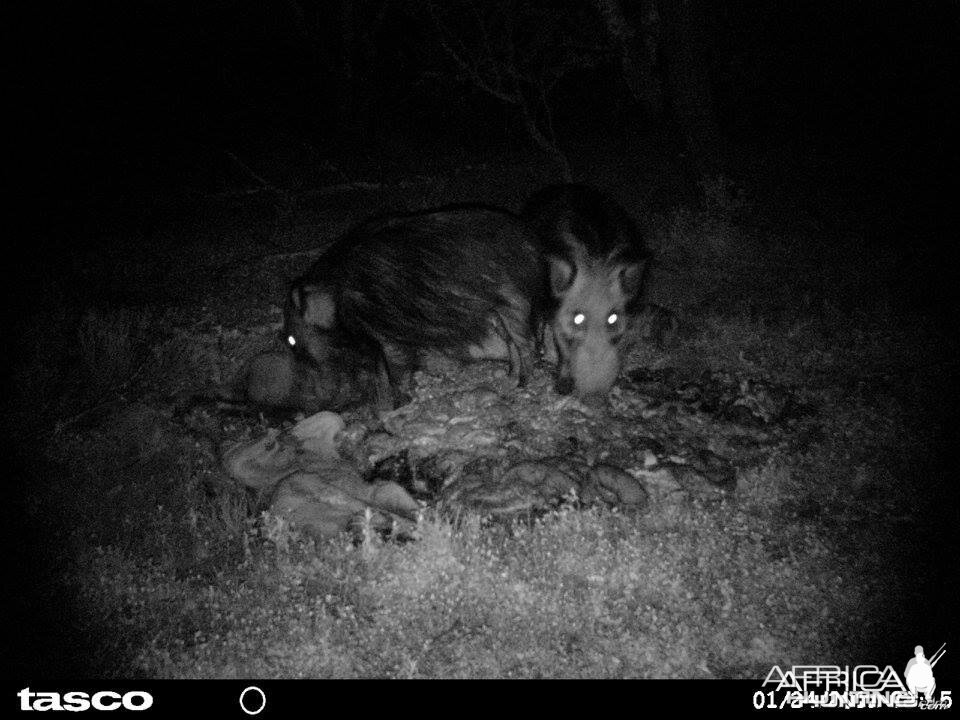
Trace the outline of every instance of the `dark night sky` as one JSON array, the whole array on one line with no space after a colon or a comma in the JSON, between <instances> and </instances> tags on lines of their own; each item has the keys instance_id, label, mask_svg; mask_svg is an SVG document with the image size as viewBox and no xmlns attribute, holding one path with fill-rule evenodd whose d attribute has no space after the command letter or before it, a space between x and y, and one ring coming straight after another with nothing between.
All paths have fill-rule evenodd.
<instances>
[{"instance_id":1,"label":"dark night sky","mask_svg":"<svg viewBox=\"0 0 960 720\"><path fill-rule=\"evenodd\" d=\"M304 41L285 3L232 1L185 3L159 1L25 4L10 26L14 34L12 74L13 98L7 109L20 124L13 148L26 205L79 206L116 194L175 190L190 166L202 168L209 148L239 148L267 137L303 138L319 148L338 146L335 110L337 86L324 67L337 52L336 3L302 4L320 11L313 42ZM850 180L861 194L877 204L902 203L910 222L939 227L947 204L940 178L956 166L953 150L956 128L958 7L956 2L728 2L704 3L718 119L731 140L821 151L846 163ZM425 137L403 139L418 143L446 124L462 103L451 103L449 93L423 91L416 47L421 29L410 21L393 23L376 39L383 61L365 80L382 103L374 107L382 125L420 128ZM560 131L568 137L615 132L614 119L583 123L583 108L575 108ZM470 105L463 123L477 116L484 125L501 110L485 100Z\"/></svg>"}]
</instances>

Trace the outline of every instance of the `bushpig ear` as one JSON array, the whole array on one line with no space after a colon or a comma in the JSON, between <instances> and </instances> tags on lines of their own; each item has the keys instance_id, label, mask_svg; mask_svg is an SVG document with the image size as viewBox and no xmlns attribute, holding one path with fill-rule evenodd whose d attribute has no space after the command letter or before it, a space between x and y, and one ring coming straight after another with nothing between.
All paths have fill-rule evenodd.
<instances>
[{"instance_id":1,"label":"bushpig ear","mask_svg":"<svg viewBox=\"0 0 960 720\"><path fill-rule=\"evenodd\" d=\"M304 321L323 329L328 330L334 327L336 319L336 305L333 295L324 287L304 287L302 291L302 300L299 307Z\"/></svg>"},{"instance_id":2,"label":"bushpig ear","mask_svg":"<svg viewBox=\"0 0 960 720\"><path fill-rule=\"evenodd\" d=\"M629 298L633 297L639 293L643 280L646 261L625 264L620 270L619 279L621 288L625 296Z\"/></svg>"},{"instance_id":3,"label":"bushpig ear","mask_svg":"<svg viewBox=\"0 0 960 720\"><path fill-rule=\"evenodd\" d=\"M575 231L572 224L571 218L567 216L563 216L557 221L556 228L556 232L562 244L574 255L582 251L583 243L581 239Z\"/></svg>"},{"instance_id":4,"label":"bushpig ear","mask_svg":"<svg viewBox=\"0 0 960 720\"><path fill-rule=\"evenodd\" d=\"M291 287L289 291L287 300L289 307L296 311L298 313L300 313L302 309L302 289L299 285Z\"/></svg>"},{"instance_id":5,"label":"bushpig ear","mask_svg":"<svg viewBox=\"0 0 960 720\"><path fill-rule=\"evenodd\" d=\"M559 298L567 291L573 282L575 275L574 267L567 260L554 256L549 256L548 259L550 288L554 297Z\"/></svg>"}]
</instances>

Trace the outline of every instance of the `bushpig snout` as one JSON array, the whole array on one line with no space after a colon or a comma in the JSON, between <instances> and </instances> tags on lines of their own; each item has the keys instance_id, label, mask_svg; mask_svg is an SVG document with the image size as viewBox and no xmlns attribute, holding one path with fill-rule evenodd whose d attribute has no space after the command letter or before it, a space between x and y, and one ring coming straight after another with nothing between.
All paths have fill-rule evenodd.
<instances>
[{"instance_id":1,"label":"bushpig snout","mask_svg":"<svg viewBox=\"0 0 960 720\"><path fill-rule=\"evenodd\" d=\"M562 394L574 394L581 398L604 396L617 379L621 368L621 355L617 346L611 342L604 329L599 327L599 331L586 332L583 336L565 340L559 338L561 362L556 385L557 391Z\"/></svg>"}]
</instances>

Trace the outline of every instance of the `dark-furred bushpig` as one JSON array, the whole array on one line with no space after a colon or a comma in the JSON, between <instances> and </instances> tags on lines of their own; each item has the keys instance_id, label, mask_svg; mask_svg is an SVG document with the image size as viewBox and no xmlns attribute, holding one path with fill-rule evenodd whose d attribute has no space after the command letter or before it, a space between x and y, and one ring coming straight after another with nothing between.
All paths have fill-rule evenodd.
<instances>
[{"instance_id":1,"label":"dark-furred bushpig","mask_svg":"<svg viewBox=\"0 0 960 720\"><path fill-rule=\"evenodd\" d=\"M649 255L644 246L642 234L636 222L616 203L592 187L574 184L547 186L533 195L523 209L522 216L537 236L543 257L548 295L545 313L546 354L550 360L555 353L557 364L556 390L563 394L574 393L581 397L604 396L617 379L621 368L626 333L638 305Z\"/></svg>"},{"instance_id":2,"label":"dark-furred bushpig","mask_svg":"<svg viewBox=\"0 0 960 720\"><path fill-rule=\"evenodd\" d=\"M395 406L401 402L413 371L420 367L426 353L439 352L460 359L492 359L509 361L511 374L523 385L533 362L538 308L546 294L540 257L533 233L520 219L505 210L475 205L386 217L364 222L336 241L290 289L286 309L286 331L288 342L300 356L322 366L359 352L377 365L379 404Z\"/></svg>"}]
</instances>

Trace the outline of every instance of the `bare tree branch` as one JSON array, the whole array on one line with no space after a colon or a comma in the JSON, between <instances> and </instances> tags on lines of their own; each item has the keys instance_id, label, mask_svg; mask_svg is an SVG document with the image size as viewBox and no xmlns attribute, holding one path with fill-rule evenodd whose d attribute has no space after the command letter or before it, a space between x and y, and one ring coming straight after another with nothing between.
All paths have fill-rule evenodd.
<instances>
[{"instance_id":1,"label":"bare tree branch","mask_svg":"<svg viewBox=\"0 0 960 720\"><path fill-rule=\"evenodd\" d=\"M558 146L554 123L555 109L554 89L572 73L592 67L615 56L597 9L589 0L571 4L572 12L559 12L549 3L537 0L425 0L420 6L434 30L437 47L451 62L458 75L478 90L514 109L521 126L532 142L559 163L565 176L569 176L569 164Z\"/></svg>"}]
</instances>

